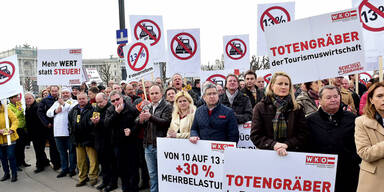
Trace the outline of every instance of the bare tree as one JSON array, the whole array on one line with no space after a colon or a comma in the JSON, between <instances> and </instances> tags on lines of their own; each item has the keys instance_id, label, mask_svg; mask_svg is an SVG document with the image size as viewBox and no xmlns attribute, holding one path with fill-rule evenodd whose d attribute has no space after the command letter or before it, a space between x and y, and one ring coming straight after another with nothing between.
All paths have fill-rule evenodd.
<instances>
[{"instance_id":1,"label":"bare tree","mask_svg":"<svg viewBox=\"0 0 384 192\"><path fill-rule=\"evenodd\" d=\"M108 83L111 79L112 75L111 70L111 65L109 64L104 64L106 65L102 65L100 69L100 73L102 81L106 83Z\"/></svg>"},{"instance_id":2,"label":"bare tree","mask_svg":"<svg viewBox=\"0 0 384 192\"><path fill-rule=\"evenodd\" d=\"M29 77L25 77L24 82L24 87L26 91L32 91L33 87L33 82L31 78Z\"/></svg>"}]
</instances>

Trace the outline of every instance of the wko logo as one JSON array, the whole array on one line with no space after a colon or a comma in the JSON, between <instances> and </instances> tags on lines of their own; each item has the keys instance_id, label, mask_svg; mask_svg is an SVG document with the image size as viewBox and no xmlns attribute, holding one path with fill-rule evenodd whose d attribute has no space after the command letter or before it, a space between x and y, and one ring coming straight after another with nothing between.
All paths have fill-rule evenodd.
<instances>
[{"instance_id":1,"label":"wko logo","mask_svg":"<svg viewBox=\"0 0 384 192\"><path fill-rule=\"evenodd\" d=\"M349 20L355 18L357 18L357 11L355 10L351 10L353 11L347 11L334 14L331 15L332 21L335 22L343 20Z\"/></svg>"},{"instance_id":2,"label":"wko logo","mask_svg":"<svg viewBox=\"0 0 384 192\"><path fill-rule=\"evenodd\" d=\"M211 148L213 151L217 151L224 152L224 149L230 147L235 147L234 144L227 144L215 143L211 143Z\"/></svg>"},{"instance_id":3,"label":"wko logo","mask_svg":"<svg viewBox=\"0 0 384 192\"><path fill-rule=\"evenodd\" d=\"M335 165L336 159L335 157L318 156L314 156L308 155L306 157L306 164L313 165L317 165L331 167L329 166L333 167Z\"/></svg>"},{"instance_id":4,"label":"wko logo","mask_svg":"<svg viewBox=\"0 0 384 192\"><path fill-rule=\"evenodd\" d=\"M68 53L73 54L81 54L81 49L72 49L68 51L70 52Z\"/></svg>"}]
</instances>

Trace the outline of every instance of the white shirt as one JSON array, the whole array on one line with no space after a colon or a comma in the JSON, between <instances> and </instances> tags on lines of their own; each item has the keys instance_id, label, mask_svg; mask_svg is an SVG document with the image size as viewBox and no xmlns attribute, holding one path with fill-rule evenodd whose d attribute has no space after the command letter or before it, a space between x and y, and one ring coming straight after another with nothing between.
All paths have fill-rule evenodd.
<instances>
[{"instance_id":1,"label":"white shirt","mask_svg":"<svg viewBox=\"0 0 384 192\"><path fill-rule=\"evenodd\" d=\"M66 101L65 101L63 106L62 107L62 111L59 113L55 114L55 111L60 105L58 101L55 102L47 112L46 115L49 117L54 117L54 137L56 137L69 136L68 121L68 114L71 109L78 104L77 100L74 100L71 98Z\"/></svg>"},{"instance_id":2,"label":"white shirt","mask_svg":"<svg viewBox=\"0 0 384 192\"><path fill-rule=\"evenodd\" d=\"M162 100L161 98L157 103L152 103L153 109L152 113L153 115L155 111L158 106Z\"/></svg>"}]
</instances>

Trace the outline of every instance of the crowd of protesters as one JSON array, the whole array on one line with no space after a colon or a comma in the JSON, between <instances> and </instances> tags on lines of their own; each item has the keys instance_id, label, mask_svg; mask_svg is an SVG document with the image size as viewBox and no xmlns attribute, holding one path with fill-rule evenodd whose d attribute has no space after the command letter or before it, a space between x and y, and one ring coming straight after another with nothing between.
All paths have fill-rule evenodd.
<instances>
[{"instance_id":1,"label":"crowd of protesters","mask_svg":"<svg viewBox=\"0 0 384 192\"><path fill-rule=\"evenodd\" d=\"M4 106L0 104L0 154L4 175L0 181L8 180L17 181L17 171L30 165L25 162L24 149L32 141L36 158L35 174L42 172L51 164L53 169L59 171L57 178L78 176L77 188L88 184L94 186L100 181L96 189L108 192L118 188L118 178L121 178L122 190L136 192L140 189L149 188L151 192L158 192L157 146L156 138L161 137L188 139L192 144L201 140L230 141L239 142L238 125L252 120L250 139L257 148L276 151L277 155L286 156L290 151L338 154L338 159L335 191L354 191L369 192L384 188L384 122L384 84L374 77L367 86L361 83L354 85L355 76L337 77L331 80L313 81L294 86L289 75L282 73L274 73L268 85L252 71L247 71L241 78L232 74L228 75L223 86L212 82L204 82L200 88L200 80L186 82L180 74L174 74L168 84L159 78L154 81L136 82L108 82L107 88L92 81L89 88L85 83L71 88L52 86L42 91L40 98L31 93L25 93L26 110L24 115L20 99L17 95L9 98L8 113L10 128L5 130ZM49 142L49 161L45 152L45 145ZM11 146L7 142L7 135L11 135Z\"/></svg>"}]
</instances>

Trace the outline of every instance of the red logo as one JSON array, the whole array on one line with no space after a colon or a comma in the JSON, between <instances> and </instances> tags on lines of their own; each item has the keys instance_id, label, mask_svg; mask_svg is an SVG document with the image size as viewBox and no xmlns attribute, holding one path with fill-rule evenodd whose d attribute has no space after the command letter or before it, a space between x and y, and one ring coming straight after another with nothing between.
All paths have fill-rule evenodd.
<instances>
[{"instance_id":1,"label":"red logo","mask_svg":"<svg viewBox=\"0 0 384 192\"><path fill-rule=\"evenodd\" d=\"M351 10L353 11L347 11L334 14L331 15L332 20L333 22L337 21L344 20L355 17L356 19L357 17L357 11L355 10Z\"/></svg>"},{"instance_id":2,"label":"red logo","mask_svg":"<svg viewBox=\"0 0 384 192\"><path fill-rule=\"evenodd\" d=\"M333 157L321 156L317 156L307 155L306 158L306 164L311 164L328 165L334 165L335 163L335 159L337 158Z\"/></svg>"},{"instance_id":3,"label":"red logo","mask_svg":"<svg viewBox=\"0 0 384 192\"><path fill-rule=\"evenodd\" d=\"M225 115L219 115L218 118L223 119L227 118L226 117Z\"/></svg>"},{"instance_id":4,"label":"red logo","mask_svg":"<svg viewBox=\"0 0 384 192\"><path fill-rule=\"evenodd\" d=\"M227 144L215 143L211 143L211 149L215 151L224 151L225 148L231 147L235 147L235 145L233 144Z\"/></svg>"},{"instance_id":5,"label":"red logo","mask_svg":"<svg viewBox=\"0 0 384 192\"><path fill-rule=\"evenodd\" d=\"M243 128L251 128L251 125L253 124L249 123L244 123L243 126Z\"/></svg>"},{"instance_id":6,"label":"red logo","mask_svg":"<svg viewBox=\"0 0 384 192\"><path fill-rule=\"evenodd\" d=\"M68 53L73 54L81 54L81 49L72 49L68 51L70 52Z\"/></svg>"}]
</instances>

